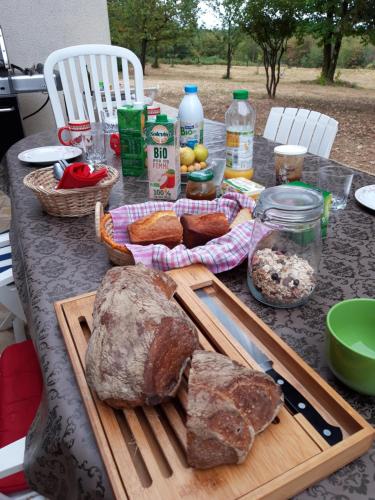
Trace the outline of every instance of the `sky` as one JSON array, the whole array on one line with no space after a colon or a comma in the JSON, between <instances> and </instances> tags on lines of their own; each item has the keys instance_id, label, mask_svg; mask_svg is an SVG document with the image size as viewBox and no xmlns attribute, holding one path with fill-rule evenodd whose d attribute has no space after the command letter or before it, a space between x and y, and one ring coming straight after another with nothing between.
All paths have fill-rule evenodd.
<instances>
[{"instance_id":1,"label":"sky","mask_svg":"<svg viewBox=\"0 0 375 500\"><path fill-rule=\"evenodd\" d=\"M201 16L201 22L198 23L201 27L203 23L205 27L209 29L212 28L217 27L219 22L214 13L213 10L202 2L199 2L199 7L202 13Z\"/></svg>"}]
</instances>

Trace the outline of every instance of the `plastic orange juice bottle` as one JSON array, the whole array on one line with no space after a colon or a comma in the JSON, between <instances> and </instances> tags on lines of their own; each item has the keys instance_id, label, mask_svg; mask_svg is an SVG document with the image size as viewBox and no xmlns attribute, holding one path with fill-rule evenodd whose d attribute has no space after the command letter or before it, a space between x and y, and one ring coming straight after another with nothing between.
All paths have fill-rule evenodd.
<instances>
[{"instance_id":1,"label":"plastic orange juice bottle","mask_svg":"<svg viewBox=\"0 0 375 500\"><path fill-rule=\"evenodd\" d=\"M247 90L235 90L233 93L233 101L225 114L226 132L226 165L224 177L229 178L241 177L249 179L253 177L254 170L253 165L253 145L256 114L255 110L248 101L249 94Z\"/></svg>"}]
</instances>

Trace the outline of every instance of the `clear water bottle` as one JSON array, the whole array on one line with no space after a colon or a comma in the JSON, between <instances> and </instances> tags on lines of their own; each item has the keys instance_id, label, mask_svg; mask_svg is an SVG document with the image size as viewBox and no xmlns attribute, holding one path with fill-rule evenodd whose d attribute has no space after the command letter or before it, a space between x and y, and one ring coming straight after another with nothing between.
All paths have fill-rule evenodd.
<instances>
[{"instance_id":1,"label":"clear water bottle","mask_svg":"<svg viewBox=\"0 0 375 500\"><path fill-rule=\"evenodd\" d=\"M226 134L226 159L225 178L244 177L248 179L252 178L254 172L253 163L253 145L256 115L255 110L248 101L249 94L247 90L235 90L233 93L233 101L225 114Z\"/></svg>"},{"instance_id":2,"label":"clear water bottle","mask_svg":"<svg viewBox=\"0 0 375 500\"><path fill-rule=\"evenodd\" d=\"M197 143L203 143L203 123L204 119L203 108L197 94L198 90L197 85L187 85L184 87L185 95L180 103L178 117L180 121L180 144L182 147L187 145L187 141L194 141Z\"/></svg>"}]
</instances>

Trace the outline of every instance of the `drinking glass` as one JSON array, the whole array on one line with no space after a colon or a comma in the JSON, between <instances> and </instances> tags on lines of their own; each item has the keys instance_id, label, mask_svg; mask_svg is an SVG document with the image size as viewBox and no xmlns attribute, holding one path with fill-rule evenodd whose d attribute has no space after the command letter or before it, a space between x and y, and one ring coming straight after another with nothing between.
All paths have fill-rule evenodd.
<instances>
[{"instance_id":1,"label":"drinking glass","mask_svg":"<svg viewBox=\"0 0 375 500\"><path fill-rule=\"evenodd\" d=\"M103 131L107 134L116 133L118 132L118 124L117 107L113 106L111 110L107 108L104 108L104 109L100 111L101 121Z\"/></svg>"},{"instance_id":2,"label":"drinking glass","mask_svg":"<svg viewBox=\"0 0 375 500\"><path fill-rule=\"evenodd\" d=\"M107 161L110 161L110 158L115 154L119 154L119 147L118 124L117 106L113 106L112 110L105 108L100 112L102 129L104 134L104 138Z\"/></svg>"},{"instance_id":3,"label":"drinking glass","mask_svg":"<svg viewBox=\"0 0 375 500\"><path fill-rule=\"evenodd\" d=\"M93 128L90 134L86 139L86 152L85 159L90 163L97 164L101 164L106 163L105 135L101 127L97 126L98 127Z\"/></svg>"},{"instance_id":4,"label":"drinking glass","mask_svg":"<svg viewBox=\"0 0 375 500\"><path fill-rule=\"evenodd\" d=\"M334 166L327 166L319 168L319 188L325 191L329 191L332 195L332 204L331 209L334 210L344 209L347 205L347 201L351 186L354 174L350 172L350 170L344 167Z\"/></svg>"},{"instance_id":5,"label":"drinking glass","mask_svg":"<svg viewBox=\"0 0 375 500\"><path fill-rule=\"evenodd\" d=\"M208 162L208 166L207 168L212 170L214 175L213 181L216 187L218 197L221 193L221 185L223 180L225 167L226 165L226 159L224 158L213 158Z\"/></svg>"}]
</instances>

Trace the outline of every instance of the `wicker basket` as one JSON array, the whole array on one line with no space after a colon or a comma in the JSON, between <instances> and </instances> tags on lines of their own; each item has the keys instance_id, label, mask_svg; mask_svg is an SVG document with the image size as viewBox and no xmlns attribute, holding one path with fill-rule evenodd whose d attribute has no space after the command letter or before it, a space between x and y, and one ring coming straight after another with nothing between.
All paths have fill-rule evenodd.
<instances>
[{"instance_id":1,"label":"wicker basket","mask_svg":"<svg viewBox=\"0 0 375 500\"><path fill-rule=\"evenodd\" d=\"M97 241L103 243L107 250L109 258L113 264L123 266L135 264L134 258L125 245L117 244L113 239L113 223L112 216L108 213L104 215L103 204L97 201L95 211L95 228Z\"/></svg>"},{"instance_id":2,"label":"wicker basket","mask_svg":"<svg viewBox=\"0 0 375 500\"><path fill-rule=\"evenodd\" d=\"M23 181L25 186L31 189L40 201L44 211L51 215L59 217L78 217L87 215L94 212L96 202L100 201L104 206L107 204L111 189L117 181L119 177L118 171L111 166L107 166L108 173L106 178L102 180L96 185L91 187L71 189L55 189L57 182L53 173L53 167L49 167L36 170L27 175Z\"/></svg>"}]
</instances>

